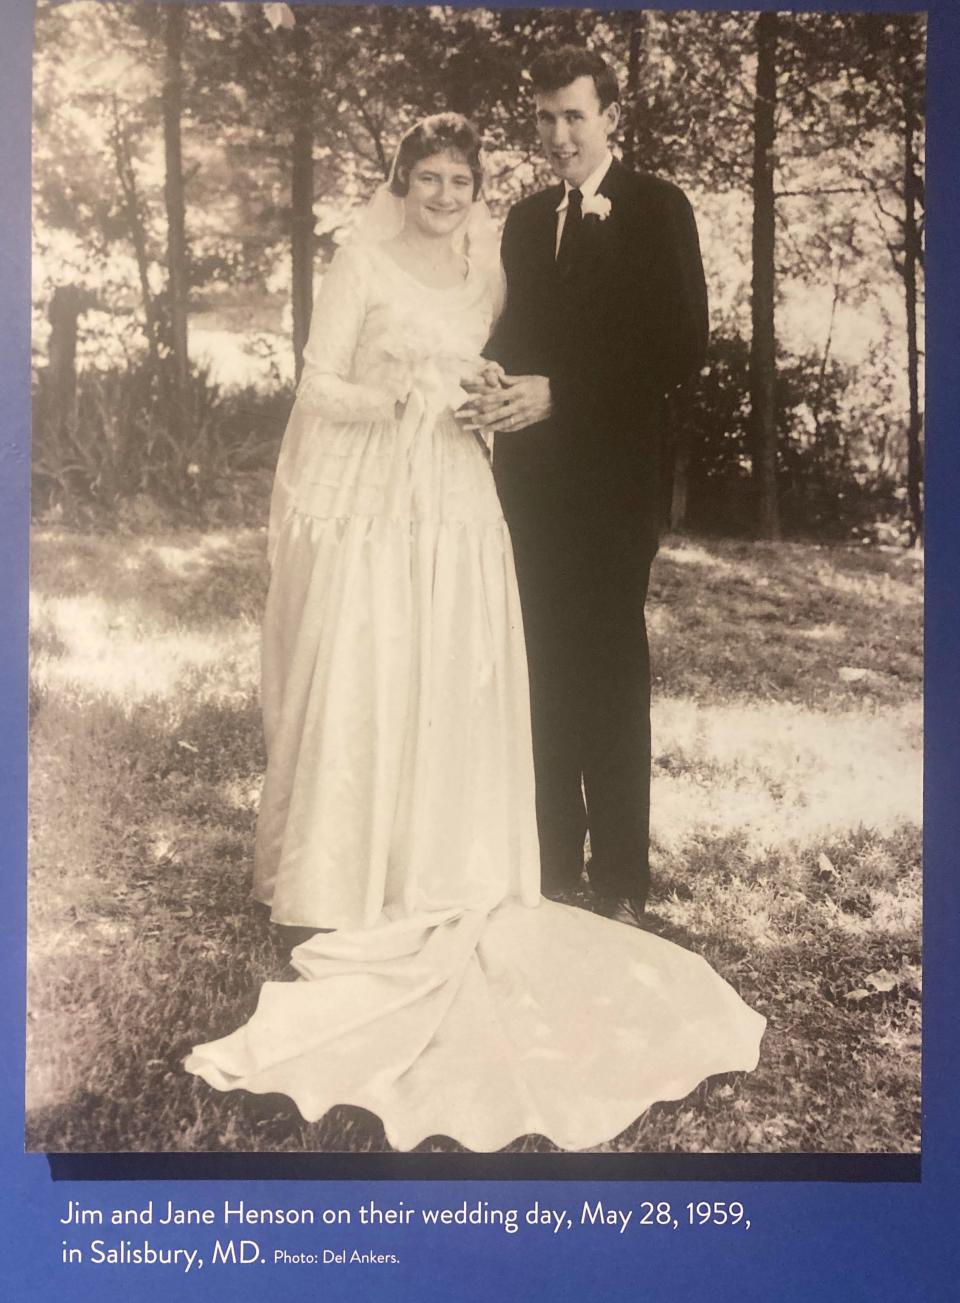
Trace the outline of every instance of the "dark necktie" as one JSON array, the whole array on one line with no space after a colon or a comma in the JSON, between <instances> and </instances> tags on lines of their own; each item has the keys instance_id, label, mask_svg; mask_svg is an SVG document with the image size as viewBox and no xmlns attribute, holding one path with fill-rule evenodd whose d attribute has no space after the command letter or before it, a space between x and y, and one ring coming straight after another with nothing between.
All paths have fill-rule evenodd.
<instances>
[{"instance_id":1,"label":"dark necktie","mask_svg":"<svg viewBox=\"0 0 960 1303\"><path fill-rule=\"evenodd\" d=\"M582 192L578 189L571 189L567 195L568 205L556 261L558 270L565 272L569 269L573 261L582 222Z\"/></svg>"}]
</instances>

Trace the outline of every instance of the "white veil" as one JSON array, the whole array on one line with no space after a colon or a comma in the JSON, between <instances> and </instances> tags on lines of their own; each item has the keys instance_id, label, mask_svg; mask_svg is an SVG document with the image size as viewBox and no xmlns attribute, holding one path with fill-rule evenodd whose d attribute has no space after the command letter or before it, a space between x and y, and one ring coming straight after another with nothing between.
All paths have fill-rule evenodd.
<instances>
[{"instance_id":1,"label":"white veil","mask_svg":"<svg viewBox=\"0 0 960 1303\"><path fill-rule=\"evenodd\" d=\"M404 224L404 206L402 198L394 194L389 181L379 185L372 198L362 211L346 243L363 245L376 244L392 239L400 233ZM485 265L499 257L499 234L486 202L481 197L473 202L469 215L457 235L457 242L470 261Z\"/></svg>"},{"instance_id":2,"label":"white veil","mask_svg":"<svg viewBox=\"0 0 960 1303\"><path fill-rule=\"evenodd\" d=\"M393 238L404 228L404 204L402 198L393 193L392 187L395 179L400 145L393 156L388 180L379 185L372 198L360 215L346 243L363 245L378 244ZM494 275L499 267L499 233L485 201L478 197L474 201L467 219L457 234L457 243L472 266Z\"/></svg>"}]
</instances>

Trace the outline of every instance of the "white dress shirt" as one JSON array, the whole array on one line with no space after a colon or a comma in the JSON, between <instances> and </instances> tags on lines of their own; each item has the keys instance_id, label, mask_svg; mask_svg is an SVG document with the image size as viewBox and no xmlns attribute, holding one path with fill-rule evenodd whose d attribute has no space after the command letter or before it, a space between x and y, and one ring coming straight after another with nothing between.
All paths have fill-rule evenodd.
<instances>
[{"instance_id":1,"label":"white dress shirt","mask_svg":"<svg viewBox=\"0 0 960 1303\"><path fill-rule=\"evenodd\" d=\"M584 199L592 198L597 192L613 160L613 154L607 150L601 163L585 180L579 187L573 187L565 179L564 184L564 192L556 211L558 215L555 248L555 257L559 255L560 244L569 204L569 192L575 188L579 189Z\"/></svg>"}]
</instances>

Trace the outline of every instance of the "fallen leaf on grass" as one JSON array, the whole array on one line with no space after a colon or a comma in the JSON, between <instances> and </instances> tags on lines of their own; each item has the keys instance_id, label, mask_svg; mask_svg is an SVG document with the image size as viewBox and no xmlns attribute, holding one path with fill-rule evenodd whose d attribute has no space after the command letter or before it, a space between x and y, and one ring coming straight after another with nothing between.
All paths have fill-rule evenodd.
<instances>
[{"instance_id":1,"label":"fallen leaf on grass","mask_svg":"<svg viewBox=\"0 0 960 1303\"><path fill-rule=\"evenodd\" d=\"M838 676L842 682L848 683L867 682L874 681L878 677L874 671L864 667L856 667L844 666L839 668L838 672Z\"/></svg>"},{"instance_id":2,"label":"fallen leaf on grass","mask_svg":"<svg viewBox=\"0 0 960 1303\"><path fill-rule=\"evenodd\" d=\"M859 988L847 993L844 998L854 1002L859 1002L870 997L872 992L863 988Z\"/></svg>"},{"instance_id":3,"label":"fallen leaf on grass","mask_svg":"<svg viewBox=\"0 0 960 1303\"><path fill-rule=\"evenodd\" d=\"M875 991L883 993L889 992L895 989L899 986L899 979L892 975L886 970L880 970L867 976L865 980L868 985L874 988Z\"/></svg>"}]
</instances>

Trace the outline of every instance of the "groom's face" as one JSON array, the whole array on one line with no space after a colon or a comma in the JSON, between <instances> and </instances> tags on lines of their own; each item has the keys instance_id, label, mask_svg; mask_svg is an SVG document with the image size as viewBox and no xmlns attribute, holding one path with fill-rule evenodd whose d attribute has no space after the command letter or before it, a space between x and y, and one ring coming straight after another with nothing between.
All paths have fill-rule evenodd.
<instances>
[{"instance_id":1,"label":"groom's face","mask_svg":"<svg viewBox=\"0 0 960 1303\"><path fill-rule=\"evenodd\" d=\"M593 78L582 75L558 91L536 91L537 128L547 158L557 176L574 187L580 186L600 164L608 147L608 138L619 122L619 107L615 102L602 109Z\"/></svg>"}]
</instances>

